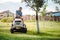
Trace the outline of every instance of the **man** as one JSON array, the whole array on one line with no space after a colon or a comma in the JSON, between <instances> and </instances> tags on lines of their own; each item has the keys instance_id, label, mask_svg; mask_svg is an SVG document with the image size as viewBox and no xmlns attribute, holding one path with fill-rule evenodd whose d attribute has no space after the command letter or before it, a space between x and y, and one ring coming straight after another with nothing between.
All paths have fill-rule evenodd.
<instances>
[{"instance_id":1,"label":"man","mask_svg":"<svg viewBox=\"0 0 60 40\"><path fill-rule=\"evenodd\" d=\"M20 20L21 18L24 24L24 22L22 16L22 7L18 7L20 8L16 11L16 17L20 17Z\"/></svg>"}]
</instances>

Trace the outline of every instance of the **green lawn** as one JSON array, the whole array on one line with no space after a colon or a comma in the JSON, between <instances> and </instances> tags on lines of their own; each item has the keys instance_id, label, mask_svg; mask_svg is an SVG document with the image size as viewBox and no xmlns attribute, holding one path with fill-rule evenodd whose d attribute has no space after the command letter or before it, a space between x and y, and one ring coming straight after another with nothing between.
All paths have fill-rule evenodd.
<instances>
[{"instance_id":1,"label":"green lawn","mask_svg":"<svg viewBox=\"0 0 60 40\"><path fill-rule=\"evenodd\" d=\"M26 21L25 23L27 27L28 31L28 32L24 34L25 33L16 33L12 34L10 33L11 23L4 23L0 22L0 40L60 40L60 22L45 21L44 22L40 21L39 23L40 27L40 34L37 34L37 32L36 23L31 21L29 22L30 21Z\"/></svg>"}]
</instances>

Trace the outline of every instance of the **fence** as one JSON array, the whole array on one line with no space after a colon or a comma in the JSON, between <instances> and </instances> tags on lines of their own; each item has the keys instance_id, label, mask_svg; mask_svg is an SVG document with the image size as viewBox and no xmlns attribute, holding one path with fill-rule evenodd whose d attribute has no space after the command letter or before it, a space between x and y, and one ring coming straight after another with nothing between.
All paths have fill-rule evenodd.
<instances>
[{"instance_id":1,"label":"fence","mask_svg":"<svg viewBox=\"0 0 60 40\"><path fill-rule=\"evenodd\" d=\"M45 16L44 19L47 21L49 20L52 21L60 21L60 16L56 16L48 17L50 16ZM34 16L23 16L23 19L26 20L35 20L36 18L35 14ZM44 18L42 17L43 16L38 16L39 20L42 20Z\"/></svg>"}]
</instances>

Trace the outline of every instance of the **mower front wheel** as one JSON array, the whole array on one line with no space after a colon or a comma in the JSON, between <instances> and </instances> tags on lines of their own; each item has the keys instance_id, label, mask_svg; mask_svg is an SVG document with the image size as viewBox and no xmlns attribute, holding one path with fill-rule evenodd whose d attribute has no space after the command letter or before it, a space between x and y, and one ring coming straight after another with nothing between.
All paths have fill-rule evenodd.
<instances>
[{"instance_id":1,"label":"mower front wheel","mask_svg":"<svg viewBox=\"0 0 60 40\"><path fill-rule=\"evenodd\" d=\"M14 33L14 31L15 30L11 29L11 33Z\"/></svg>"}]
</instances>

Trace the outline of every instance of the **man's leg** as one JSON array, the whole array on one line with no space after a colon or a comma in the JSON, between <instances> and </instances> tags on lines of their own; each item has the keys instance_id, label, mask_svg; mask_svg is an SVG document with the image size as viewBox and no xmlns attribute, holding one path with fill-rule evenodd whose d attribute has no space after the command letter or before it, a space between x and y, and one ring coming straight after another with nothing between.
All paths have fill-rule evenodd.
<instances>
[{"instance_id":1,"label":"man's leg","mask_svg":"<svg viewBox=\"0 0 60 40\"><path fill-rule=\"evenodd\" d=\"M22 17L22 21L24 25L24 21Z\"/></svg>"},{"instance_id":2,"label":"man's leg","mask_svg":"<svg viewBox=\"0 0 60 40\"><path fill-rule=\"evenodd\" d=\"M24 21L22 17L21 18L24 25Z\"/></svg>"}]
</instances>

